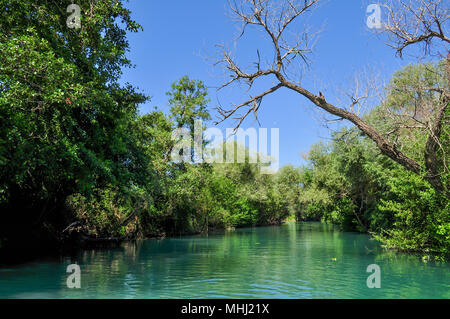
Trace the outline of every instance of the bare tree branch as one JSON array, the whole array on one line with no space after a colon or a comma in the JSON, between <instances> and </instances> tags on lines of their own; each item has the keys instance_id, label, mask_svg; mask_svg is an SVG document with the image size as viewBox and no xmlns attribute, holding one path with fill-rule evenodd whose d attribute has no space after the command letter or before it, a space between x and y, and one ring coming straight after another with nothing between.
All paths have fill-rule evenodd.
<instances>
[{"instance_id":1,"label":"bare tree branch","mask_svg":"<svg viewBox=\"0 0 450 319\"><path fill-rule=\"evenodd\" d=\"M399 56L402 56L404 49L415 44L422 44L425 53L430 53L433 40L440 40L446 44L450 43L450 39L444 28L450 17L450 12L448 2L441 0L390 0L385 6L387 13L387 21L384 25L384 32L388 34L389 38L388 45L394 48Z\"/></svg>"},{"instance_id":2,"label":"bare tree branch","mask_svg":"<svg viewBox=\"0 0 450 319\"><path fill-rule=\"evenodd\" d=\"M285 35L290 26L318 4L319 0L288 1L264 0L242 0L238 3L229 1L231 10L236 18L243 26L241 37L249 25L263 31L271 42L274 54L272 64L266 68L261 68L259 49L257 53L258 61L254 63L257 71L251 72L244 71L225 48L221 45L223 58L217 63L223 65L230 73L231 79L219 88L225 88L233 83L243 81L251 88L257 79L262 79L268 76L275 77L277 83L269 89L227 110L219 108L219 112L222 117L222 121L235 115L238 122L236 128L240 126L245 118L252 112L256 115L263 98L283 87L298 93L309 100L317 107L341 119L350 121L375 142L382 153L412 172L419 174L426 172L426 178L435 189L449 197L448 191L444 191L442 183L437 175L436 153L439 146L439 139L445 112L448 104L448 88L433 88L433 92L439 92L444 97L443 102L437 113L436 108L431 107L431 114L436 114L433 123L423 120L423 115L416 111L423 108L417 108L409 119L419 124L405 123L410 127L420 125L430 132L424 156L427 163L424 168L415 160L405 155L389 138L398 128L385 136L373 127L359 116L361 104L368 98L367 94L349 94L350 102L348 106L339 107L329 103L321 92L315 94L304 88L301 84L292 82L286 74L287 67L291 62L299 57L306 63L306 54L312 51L308 44L309 31L303 31L301 38L293 42L289 39ZM444 35L443 25L448 18L448 11L442 10L443 2L436 0L415 0L423 4L419 9L400 0L394 0L400 2L402 8L415 17L415 24L411 25L400 18L400 13L391 9L391 24L386 25L386 31L391 33L394 37L394 44L400 54L405 47L417 43L424 43L427 47L432 39L437 38L448 43L448 38ZM235 114L246 107L246 111L241 115ZM450 70L450 57L448 61ZM425 31L422 35L419 31Z\"/></svg>"}]
</instances>

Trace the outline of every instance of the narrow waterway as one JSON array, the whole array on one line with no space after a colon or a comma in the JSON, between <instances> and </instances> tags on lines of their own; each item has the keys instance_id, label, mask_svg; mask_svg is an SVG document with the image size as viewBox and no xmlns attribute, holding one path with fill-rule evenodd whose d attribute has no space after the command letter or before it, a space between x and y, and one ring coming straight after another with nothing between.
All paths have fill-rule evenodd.
<instances>
[{"instance_id":1,"label":"narrow waterway","mask_svg":"<svg viewBox=\"0 0 450 319\"><path fill-rule=\"evenodd\" d=\"M382 249L378 243L364 234L341 232L329 225L318 223L289 223L281 226L240 229L206 236L194 236L156 240L147 240L136 243L124 243L120 248L83 251L74 256L40 260L30 263L0 268L0 298L450 298L450 263L423 262L419 256L389 252ZM67 284L67 266L75 263L80 266L80 288L68 289ZM366 271L370 264L379 265L381 288L367 288L367 278L372 274Z\"/></svg>"}]
</instances>

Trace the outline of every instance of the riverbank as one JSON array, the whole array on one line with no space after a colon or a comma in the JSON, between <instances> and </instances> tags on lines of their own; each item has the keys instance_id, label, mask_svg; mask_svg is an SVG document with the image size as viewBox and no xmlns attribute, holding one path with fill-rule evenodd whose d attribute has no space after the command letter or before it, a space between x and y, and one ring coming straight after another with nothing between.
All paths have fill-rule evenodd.
<instances>
[{"instance_id":1,"label":"riverbank","mask_svg":"<svg viewBox=\"0 0 450 319\"><path fill-rule=\"evenodd\" d=\"M93 250L111 249L119 247L123 243L128 243L135 242L139 240L159 240L192 236L205 235L213 235L225 232L231 232L244 227L209 228L208 233L190 231L180 232L176 235L172 234L168 236L164 233L143 238L126 236L120 237L100 237L91 236L82 230L79 222L74 222L65 228L61 233L51 237L51 240L40 239L31 239L27 242L23 240L17 245L11 245L4 247L0 246L0 266L26 263L40 258L53 257L64 255L69 255L81 251L95 249ZM286 220L278 223L259 225L255 225L252 227L278 226L285 222L293 222L296 220Z\"/></svg>"}]
</instances>

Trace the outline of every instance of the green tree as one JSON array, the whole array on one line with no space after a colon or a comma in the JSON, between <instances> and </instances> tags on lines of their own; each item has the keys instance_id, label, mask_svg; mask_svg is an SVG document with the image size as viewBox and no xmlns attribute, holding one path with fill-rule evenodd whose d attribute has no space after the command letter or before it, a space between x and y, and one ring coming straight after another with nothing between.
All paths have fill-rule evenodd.
<instances>
[{"instance_id":1,"label":"green tree","mask_svg":"<svg viewBox=\"0 0 450 319\"><path fill-rule=\"evenodd\" d=\"M71 29L66 26L66 1L41 1L1 0L0 8L4 13L0 19L0 150L0 207L2 222L0 228L0 238L6 239L11 244L17 244L31 236L37 238L54 237L72 218L65 207L67 197L75 193L94 194L96 189L111 185L121 191L130 187L136 171L133 165L137 165L133 147L132 123L136 118L138 105L147 99L130 85L121 86L118 82L122 68L132 66L125 55L129 48L125 31L135 32L142 28L130 18L130 11L123 7L120 0L78 1L81 11L81 29Z\"/></svg>"},{"instance_id":2,"label":"green tree","mask_svg":"<svg viewBox=\"0 0 450 319\"><path fill-rule=\"evenodd\" d=\"M427 253L432 252L448 255L450 244L450 212L446 196L440 193L420 176L407 170L395 162L383 156L373 142L353 127L344 129L334 135L331 143L327 145L317 145L312 148L309 155L310 165L303 169L302 180L303 189L301 198L302 208L300 216L304 218L318 218L335 223L345 229L371 232L388 247L406 250L413 250ZM366 121L378 130L389 136L390 143L421 164L425 165L422 151L428 147L429 120L434 114L434 107L440 97L439 93L434 94L430 88L425 95L423 87L439 89L446 80L443 65L424 64L406 67L395 74L388 88L388 93L384 102L366 116ZM447 113L442 125L441 144L436 152L435 168L443 185L448 185L447 155L449 150L448 137Z\"/></svg>"}]
</instances>

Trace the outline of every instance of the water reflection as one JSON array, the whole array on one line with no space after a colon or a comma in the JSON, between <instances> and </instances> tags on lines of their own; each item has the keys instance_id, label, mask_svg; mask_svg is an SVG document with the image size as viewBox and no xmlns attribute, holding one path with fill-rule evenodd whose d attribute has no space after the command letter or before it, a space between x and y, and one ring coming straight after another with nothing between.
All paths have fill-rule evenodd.
<instances>
[{"instance_id":1,"label":"water reflection","mask_svg":"<svg viewBox=\"0 0 450 319\"><path fill-rule=\"evenodd\" d=\"M450 298L449 267L448 263L424 263L416 256L387 252L380 248L379 244L362 234L340 232L329 225L318 223L302 223L271 227L251 228L214 234L126 243L117 249L83 251L74 256L62 257L57 260L44 260L15 267L0 269L0 297L5 298L308 298ZM81 289L67 289L66 284L66 266L77 262L81 268ZM381 289L369 289L366 285L368 264L378 264L381 268Z\"/></svg>"}]
</instances>

